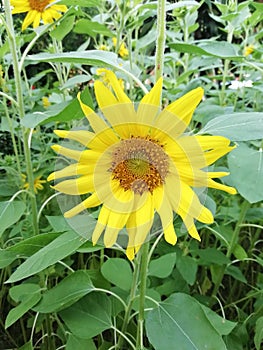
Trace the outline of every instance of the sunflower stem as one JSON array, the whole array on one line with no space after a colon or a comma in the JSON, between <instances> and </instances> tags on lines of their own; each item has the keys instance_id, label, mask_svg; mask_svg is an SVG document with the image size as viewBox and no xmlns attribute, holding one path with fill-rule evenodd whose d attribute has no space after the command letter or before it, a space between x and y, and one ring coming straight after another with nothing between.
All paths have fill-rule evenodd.
<instances>
[{"instance_id":1,"label":"sunflower stem","mask_svg":"<svg viewBox=\"0 0 263 350\"><path fill-rule=\"evenodd\" d=\"M126 311L125 309L125 314L122 326L121 333L119 334L125 334L126 332L129 321L132 308L134 300L136 295L137 287L139 273L140 261L140 256L136 258L135 262L135 266L133 274L133 278L130 293L128 305ZM117 350L122 350L123 346L123 342L125 338L124 339L122 335L121 337L119 337L118 343L116 347Z\"/></svg>"},{"instance_id":2,"label":"sunflower stem","mask_svg":"<svg viewBox=\"0 0 263 350\"><path fill-rule=\"evenodd\" d=\"M157 11L157 37L156 46L155 67L155 81L157 81L163 74L164 58L164 54L166 35L165 31L166 29L166 13L165 9L166 1L164 0L158 0Z\"/></svg>"},{"instance_id":3,"label":"sunflower stem","mask_svg":"<svg viewBox=\"0 0 263 350\"><path fill-rule=\"evenodd\" d=\"M144 321L145 313L144 315L145 307L145 300L146 290L147 280L148 260L149 242L147 242L143 244L141 253L140 274L140 281L139 302L139 312L137 328L137 332L136 349L139 350L143 350L144 348L143 342L144 332Z\"/></svg>"},{"instance_id":4,"label":"sunflower stem","mask_svg":"<svg viewBox=\"0 0 263 350\"><path fill-rule=\"evenodd\" d=\"M14 75L15 82L16 88L16 95L18 106L18 113L21 120L25 116L25 112L23 98L22 85L20 72L19 67L19 61L17 52L18 52L16 44L15 35L11 10L10 0L4 0L4 5L6 17L6 21L9 45L12 58ZM26 167L27 175L29 186L29 190L31 194L30 198L31 202L32 222L33 230L34 234L38 234L37 211L37 205L36 198L34 190L34 178L32 165L31 158L31 154L29 145L28 141L30 130L22 126L23 145Z\"/></svg>"}]
</instances>

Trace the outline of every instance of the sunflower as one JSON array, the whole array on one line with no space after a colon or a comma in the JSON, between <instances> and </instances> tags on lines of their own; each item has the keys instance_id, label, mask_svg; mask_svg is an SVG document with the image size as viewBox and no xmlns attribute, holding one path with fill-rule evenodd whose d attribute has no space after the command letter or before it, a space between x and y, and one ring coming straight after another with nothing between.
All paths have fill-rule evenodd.
<instances>
[{"instance_id":1,"label":"sunflower","mask_svg":"<svg viewBox=\"0 0 263 350\"><path fill-rule=\"evenodd\" d=\"M23 22L22 27L23 32L32 22L34 28L39 26L41 19L45 25L46 24L52 23L54 19L57 20L63 15L61 13L67 12L67 7L64 5L51 4L56 0L11 0L10 2L13 7L12 14L22 13L27 12L27 14Z\"/></svg>"},{"instance_id":2,"label":"sunflower","mask_svg":"<svg viewBox=\"0 0 263 350\"><path fill-rule=\"evenodd\" d=\"M43 184L46 183L46 180L41 179L41 176L39 176L34 179L34 192L37 193L38 193L38 190L43 190L44 188ZM26 175L22 174L22 178L24 183L23 189L24 188L28 190L29 188L29 182L28 184Z\"/></svg>"},{"instance_id":3,"label":"sunflower","mask_svg":"<svg viewBox=\"0 0 263 350\"><path fill-rule=\"evenodd\" d=\"M165 240L172 245L176 244L177 238L173 223L175 213L180 216L190 235L195 239L200 240L195 224L195 220L209 224L213 222L213 215L200 201L193 188L209 187L235 194L236 190L212 179L226 176L227 172L211 172L206 170L208 166L233 149L228 139L220 136L196 136L185 132L193 113L203 96L203 89L199 87L189 92L160 111L159 107L162 87L162 79L158 80L152 90L143 97L137 109L121 88L117 78L112 71L106 71L108 86L102 81L95 81L94 86L96 98L104 119L82 102L79 94L78 99L82 109L88 120L93 131L81 130L56 130L55 133L60 137L80 142L85 148L81 151L58 145L51 146L55 152L76 161L61 170L54 171L47 180L62 180L54 185L55 190L71 195L90 194L80 203L64 213L65 218L70 218L89 208L101 205L97 223L92 235L92 240L95 245L104 231L104 245L110 248L116 241L120 230L125 228L128 235L126 254L131 261L145 240L149 238L149 234L156 212L160 217Z\"/></svg>"}]
</instances>

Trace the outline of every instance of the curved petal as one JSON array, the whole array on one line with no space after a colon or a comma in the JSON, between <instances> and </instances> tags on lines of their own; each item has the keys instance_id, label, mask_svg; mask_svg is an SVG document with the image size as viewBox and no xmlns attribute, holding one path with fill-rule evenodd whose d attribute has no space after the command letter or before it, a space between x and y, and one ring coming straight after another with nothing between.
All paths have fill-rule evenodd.
<instances>
[{"instance_id":1,"label":"curved petal","mask_svg":"<svg viewBox=\"0 0 263 350\"><path fill-rule=\"evenodd\" d=\"M115 94L118 103L131 103L131 101L125 93L122 88L115 74L111 71L107 69L101 70L103 69L99 70L104 74L106 80L112 88ZM106 91L102 89L101 91L97 90L96 98L98 96L102 103L104 104L103 99L103 90L104 92ZM99 103L100 108L104 107L106 105L103 105L103 106ZM101 84L97 85L101 88ZM96 92L96 85L95 87L95 94ZM97 99L98 102L100 101ZM95 84L97 83L96 81ZM107 96L107 91L106 94Z\"/></svg>"},{"instance_id":2,"label":"curved petal","mask_svg":"<svg viewBox=\"0 0 263 350\"><path fill-rule=\"evenodd\" d=\"M70 218L78 214L88 208L95 207L101 204L101 203L96 193L93 193L93 194L76 206L64 213L64 217L66 218Z\"/></svg>"},{"instance_id":3,"label":"curved petal","mask_svg":"<svg viewBox=\"0 0 263 350\"><path fill-rule=\"evenodd\" d=\"M70 164L70 165L60 170L56 171L52 173L48 176L47 181L50 181L60 179L66 177L68 177L80 175L85 175L90 174L92 169L94 168L93 166L79 163L73 163L75 164Z\"/></svg>"},{"instance_id":4,"label":"curved petal","mask_svg":"<svg viewBox=\"0 0 263 350\"><path fill-rule=\"evenodd\" d=\"M60 192L71 195L77 195L89 193L94 191L94 175L92 174L90 175L85 175L80 177L76 179L72 179L63 181L53 186L54 189Z\"/></svg>"},{"instance_id":5,"label":"curved petal","mask_svg":"<svg viewBox=\"0 0 263 350\"><path fill-rule=\"evenodd\" d=\"M153 191L153 194L154 206L158 213L160 217L162 224L165 240L169 243L173 245L176 243L177 239L174 228L173 223L173 212L172 207L165 192L166 191L171 189L164 188L166 189L162 188L157 188L157 189Z\"/></svg>"}]
</instances>

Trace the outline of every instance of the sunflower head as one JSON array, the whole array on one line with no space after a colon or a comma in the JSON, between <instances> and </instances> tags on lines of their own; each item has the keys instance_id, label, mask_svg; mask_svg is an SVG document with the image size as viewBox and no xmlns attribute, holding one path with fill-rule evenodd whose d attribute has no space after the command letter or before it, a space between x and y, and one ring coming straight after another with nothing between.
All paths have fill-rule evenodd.
<instances>
[{"instance_id":1,"label":"sunflower head","mask_svg":"<svg viewBox=\"0 0 263 350\"><path fill-rule=\"evenodd\" d=\"M27 27L33 23L33 27L35 28L39 26L41 21L45 24L49 24L61 17L63 13L67 11L67 7L64 5L57 5L55 0L10 0L10 3L13 8L12 13L15 14L27 12L27 14L22 24L22 31L24 31Z\"/></svg>"},{"instance_id":2,"label":"sunflower head","mask_svg":"<svg viewBox=\"0 0 263 350\"><path fill-rule=\"evenodd\" d=\"M119 233L125 231L128 240L126 253L131 260L149 235L155 215L159 215L165 240L171 244L176 244L177 236L173 225L175 214L180 217L189 233L194 238L200 240L195 224L196 220L208 224L213 222L213 215L200 201L196 193L196 189L211 187L234 194L236 190L212 179L226 176L227 172L208 172L207 167L233 149L228 139L220 136L196 136L185 132L193 113L203 96L203 88L198 88L189 92L160 111L160 102L162 86L162 78L158 81L149 93L144 96L137 108L124 92L113 72L105 71L108 81L96 81L94 85L97 102L104 117L103 118L84 104L78 95L80 105L93 131L84 130L56 131L57 136L80 142L84 146L83 151L57 145L52 148L61 155L72 159L73 163L51 174L47 180L55 181L54 189L69 195L87 195L84 199L64 213L66 218L70 218L81 213L87 209L100 206L99 216L92 237L94 245L104 232L104 245L109 248L116 242Z\"/></svg>"}]
</instances>

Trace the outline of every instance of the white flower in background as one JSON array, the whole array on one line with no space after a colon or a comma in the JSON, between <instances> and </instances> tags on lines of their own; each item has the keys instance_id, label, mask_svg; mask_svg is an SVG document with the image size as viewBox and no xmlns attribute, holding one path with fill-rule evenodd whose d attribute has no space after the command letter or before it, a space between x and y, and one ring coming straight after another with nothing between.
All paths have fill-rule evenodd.
<instances>
[{"instance_id":1,"label":"white flower in background","mask_svg":"<svg viewBox=\"0 0 263 350\"><path fill-rule=\"evenodd\" d=\"M240 89L244 87L252 87L253 85L253 84L252 80L241 81L237 80L233 80L232 82L231 80L231 86L230 84L229 89L235 90Z\"/></svg>"}]
</instances>

